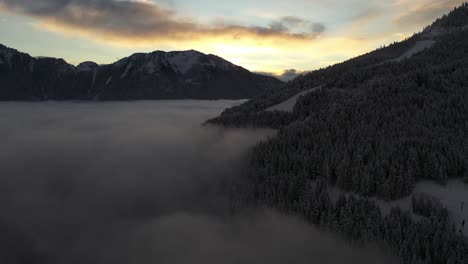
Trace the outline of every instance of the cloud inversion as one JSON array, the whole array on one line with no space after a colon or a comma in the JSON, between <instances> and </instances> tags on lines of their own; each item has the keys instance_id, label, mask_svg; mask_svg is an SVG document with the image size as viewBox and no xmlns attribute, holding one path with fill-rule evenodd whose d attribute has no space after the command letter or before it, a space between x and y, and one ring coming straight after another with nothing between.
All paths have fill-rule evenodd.
<instances>
[{"instance_id":1,"label":"cloud inversion","mask_svg":"<svg viewBox=\"0 0 468 264\"><path fill-rule=\"evenodd\" d=\"M318 263L322 264L361 263L389 263L386 255L372 248L356 248L330 235L319 232L303 221L269 212L244 213L230 217L227 193L229 183L241 174L247 148L273 132L264 130L226 130L221 128L200 126L206 119L217 115L225 108L232 105L232 101L201 102L189 101L159 102L98 103L4 103L0 105L0 137L4 139L0 154L0 263L17 264L21 263L74 264L90 263L103 264L198 263L202 264L261 263L277 264L284 263Z\"/></svg>"}]
</instances>

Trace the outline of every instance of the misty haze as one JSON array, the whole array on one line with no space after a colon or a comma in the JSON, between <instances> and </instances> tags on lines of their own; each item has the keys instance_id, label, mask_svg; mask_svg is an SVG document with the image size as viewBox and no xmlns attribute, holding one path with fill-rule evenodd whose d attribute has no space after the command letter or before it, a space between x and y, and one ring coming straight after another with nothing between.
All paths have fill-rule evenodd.
<instances>
[{"instance_id":1,"label":"misty haze","mask_svg":"<svg viewBox=\"0 0 468 264\"><path fill-rule=\"evenodd\" d=\"M160 101L155 102L103 103L4 103L0 105L0 133L4 141L0 153L0 224L3 263L27 262L42 263L256 263L260 260L272 263L310 263L310 259L320 257L319 263L341 263L344 259L359 263L374 263L381 258L375 249L353 249L337 239L320 233L299 220L269 211L231 215L227 194L228 184L243 171L248 147L275 134L274 130L230 129L201 125L205 120L218 114L225 108L240 103L235 101Z\"/></svg>"}]
</instances>

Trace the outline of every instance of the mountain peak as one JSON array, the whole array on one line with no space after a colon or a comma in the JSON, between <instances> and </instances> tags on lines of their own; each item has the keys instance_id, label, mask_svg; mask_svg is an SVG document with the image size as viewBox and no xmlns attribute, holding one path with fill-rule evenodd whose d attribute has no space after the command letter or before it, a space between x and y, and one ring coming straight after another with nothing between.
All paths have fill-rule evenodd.
<instances>
[{"instance_id":1,"label":"mountain peak","mask_svg":"<svg viewBox=\"0 0 468 264\"><path fill-rule=\"evenodd\" d=\"M174 69L179 72L183 74L187 73L194 65L199 64L201 56L207 56L203 54L192 50L189 51L180 51L170 52L166 54L166 56L169 62Z\"/></svg>"},{"instance_id":2,"label":"mountain peak","mask_svg":"<svg viewBox=\"0 0 468 264\"><path fill-rule=\"evenodd\" d=\"M34 58L29 55L0 45L0 80L7 89L0 89L0 100L9 100L18 99L25 100L50 99L59 100L82 99L107 100L168 99L236 99L252 98L262 93L282 87L283 83L276 79L257 75L214 55L207 55L196 50L176 51L172 52L156 51L149 53L136 53L111 64L101 65L91 61L85 61L76 66L71 65L62 59L50 58Z\"/></svg>"},{"instance_id":3,"label":"mountain peak","mask_svg":"<svg viewBox=\"0 0 468 264\"><path fill-rule=\"evenodd\" d=\"M167 53L181 53L192 54L207 55L199 51L192 49L188 49L190 50L173 51Z\"/></svg>"},{"instance_id":4,"label":"mountain peak","mask_svg":"<svg viewBox=\"0 0 468 264\"><path fill-rule=\"evenodd\" d=\"M86 61L81 63L76 67L79 69L85 71L90 71L95 69L100 66L96 63L91 61Z\"/></svg>"},{"instance_id":5,"label":"mountain peak","mask_svg":"<svg viewBox=\"0 0 468 264\"><path fill-rule=\"evenodd\" d=\"M145 65L150 64L153 68L155 64L162 64L172 68L176 73L185 74L195 67L199 66L205 68L207 67L212 68L217 68L225 71L228 70L235 69L239 67L217 56L210 54L209 55L193 49L180 51L173 51L167 52L158 50L150 53L137 53L122 60L127 63L129 58L132 59L141 58L144 62Z\"/></svg>"}]
</instances>

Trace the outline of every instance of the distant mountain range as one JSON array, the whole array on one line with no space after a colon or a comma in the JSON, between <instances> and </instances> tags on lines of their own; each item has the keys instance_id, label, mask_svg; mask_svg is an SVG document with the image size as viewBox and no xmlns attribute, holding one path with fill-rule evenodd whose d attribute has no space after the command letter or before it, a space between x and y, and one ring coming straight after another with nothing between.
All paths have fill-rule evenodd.
<instances>
[{"instance_id":1,"label":"distant mountain range","mask_svg":"<svg viewBox=\"0 0 468 264\"><path fill-rule=\"evenodd\" d=\"M29 55L7 47L0 44L0 100L129 100L152 99L238 99L251 98L263 93L282 87L284 83L272 77L256 74L214 55L207 55L194 50L169 52L157 51L150 53L137 53L109 65L99 65L94 62L84 62L76 66L69 64L62 59L41 57L35 58Z\"/></svg>"}]
</instances>

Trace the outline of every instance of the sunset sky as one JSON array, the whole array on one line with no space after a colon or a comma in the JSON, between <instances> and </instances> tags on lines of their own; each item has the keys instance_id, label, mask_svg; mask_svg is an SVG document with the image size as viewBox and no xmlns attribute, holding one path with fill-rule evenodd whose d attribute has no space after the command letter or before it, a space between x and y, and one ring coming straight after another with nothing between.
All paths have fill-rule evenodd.
<instances>
[{"instance_id":1,"label":"sunset sky","mask_svg":"<svg viewBox=\"0 0 468 264\"><path fill-rule=\"evenodd\" d=\"M0 43L37 56L61 57L73 64L88 60L104 63L109 63L136 52L183 50L195 49L205 53L215 54L255 72L267 72L279 75L286 70L293 69L299 72L320 68L355 56L409 36L465 0L384 0L380 1L358 0L268 0L238 0L232 1L210 0L0 0Z\"/></svg>"}]
</instances>

